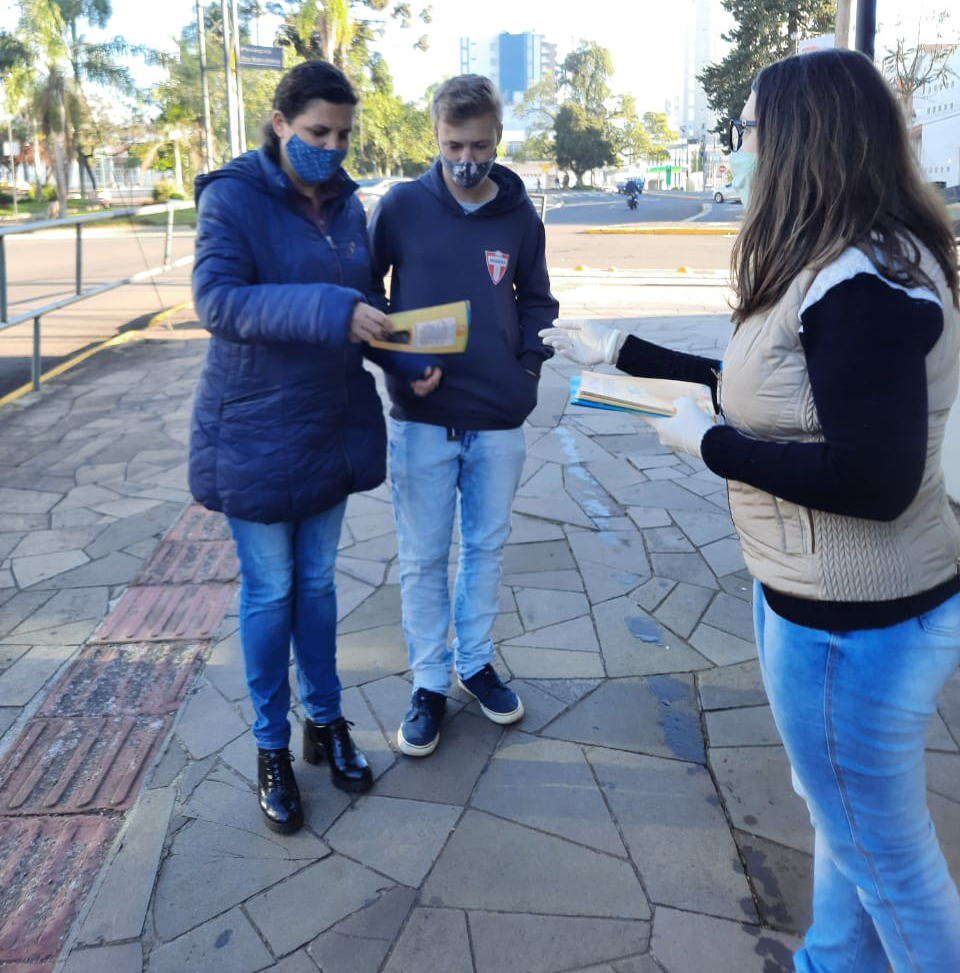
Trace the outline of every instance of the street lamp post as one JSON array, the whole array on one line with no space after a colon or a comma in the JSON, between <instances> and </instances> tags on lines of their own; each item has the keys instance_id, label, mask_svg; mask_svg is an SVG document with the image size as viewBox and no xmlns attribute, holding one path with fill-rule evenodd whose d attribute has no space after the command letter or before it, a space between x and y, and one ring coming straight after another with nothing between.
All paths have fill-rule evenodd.
<instances>
[{"instance_id":1,"label":"street lamp post","mask_svg":"<svg viewBox=\"0 0 960 973\"><path fill-rule=\"evenodd\" d=\"M858 0L856 18L856 48L872 60L874 59L875 49L876 19L876 0Z\"/></svg>"},{"instance_id":2,"label":"street lamp post","mask_svg":"<svg viewBox=\"0 0 960 973\"><path fill-rule=\"evenodd\" d=\"M16 154L12 130L12 116L8 116L7 120L8 126L8 146L10 162L11 180L11 188L13 211L15 218L18 214L17 191L16 183L15 154Z\"/></svg>"},{"instance_id":3,"label":"street lamp post","mask_svg":"<svg viewBox=\"0 0 960 973\"><path fill-rule=\"evenodd\" d=\"M223 32L225 84L229 149L229 159L235 158L239 153L236 123L237 119L236 102L236 94L231 71L232 47L230 24L230 5L229 0L221 0L221 9Z\"/></svg>"},{"instance_id":4,"label":"street lamp post","mask_svg":"<svg viewBox=\"0 0 960 973\"><path fill-rule=\"evenodd\" d=\"M207 73L205 30L205 14L200 0L196 0L196 11L198 31L198 42L200 65L202 107L202 120L204 136L204 145L205 171L210 172L213 168L213 156L211 132L212 121L210 114L209 88Z\"/></svg>"},{"instance_id":5,"label":"street lamp post","mask_svg":"<svg viewBox=\"0 0 960 973\"><path fill-rule=\"evenodd\" d=\"M174 174L176 191L182 195L183 189L183 185L181 157L179 142L182 137L182 133L178 130L173 130L167 134L173 144L174 154Z\"/></svg>"}]
</instances>

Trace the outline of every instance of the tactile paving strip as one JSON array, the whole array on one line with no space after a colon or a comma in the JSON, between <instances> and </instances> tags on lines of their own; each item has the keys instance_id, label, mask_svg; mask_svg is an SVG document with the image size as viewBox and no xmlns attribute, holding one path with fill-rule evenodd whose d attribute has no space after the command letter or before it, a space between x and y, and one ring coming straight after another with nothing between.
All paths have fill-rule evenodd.
<instances>
[{"instance_id":1,"label":"tactile paving strip","mask_svg":"<svg viewBox=\"0 0 960 973\"><path fill-rule=\"evenodd\" d=\"M231 535L226 517L222 514L209 511L197 504L193 503L185 509L165 538L169 540L195 540L204 541L231 540Z\"/></svg>"},{"instance_id":2,"label":"tactile paving strip","mask_svg":"<svg viewBox=\"0 0 960 973\"><path fill-rule=\"evenodd\" d=\"M85 647L66 673L50 692L39 712L39 716L75 716L162 715L176 712L206 651L204 643L149 642L145 643L92 645Z\"/></svg>"},{"instance_id":3,"label":"tactile paving strip","mask_svg":"<svg viewBox=\"0 0 960 973\"><path fill-rule=\"evenodd\" d=\"M0 818L0 970L40 973L51 969L80 906L88 892L120 823L119 819L97 816L79 815L67 819L51 818Z\"/></svg>"},{"instance_id":4,"label":"tactile paving strip","mask_svg":"<svg viewBox=\"0 0 960 973\"><path fill-rule=\"evenodd\" d=\"M239 575L239 565L232 541L217 541L171 540L167 539L159 545L136 579L135 585L182 584L213 582L233 582Z\"/></svg>"},{"instance_id":5,"label":"tactile paving strip","mask_svg":"<svg viewBox=\"0 0 960 973\"><path fill-rule=\"evenodd\" d=\"M0 815L88 813L92 811L124 811L132 804L147 767L166 733L170 718L152 717L119 717L115 718L38 718L30 721L0 765Z\"/></svg>"},{"instance_id":6,"label":"tactile paving strip","mask_svg":"<svg viewBox=\"0 0 960 973\"><path fill-rule=\"evenodd\" d=\"M88 642L126 642L199 640L211 638L222 620L235 589L235 585L217 584L156 586L136 586L127 589Z\"/></svg>"}]
</instances>

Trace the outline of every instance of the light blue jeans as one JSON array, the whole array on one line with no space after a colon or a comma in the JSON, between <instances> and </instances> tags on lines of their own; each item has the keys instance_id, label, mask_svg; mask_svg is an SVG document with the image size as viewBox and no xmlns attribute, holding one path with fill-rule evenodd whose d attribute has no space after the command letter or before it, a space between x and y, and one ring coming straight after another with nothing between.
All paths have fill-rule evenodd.
<instances>
[{"instance_id":1,"label":"light blue jeans","mask_svg":"<svg viewBox=\"0 0 960 973\"><path fill-rule=\"evenodd\" d=\"M300 521L265 524L228 518L241 567L240 635L248 690L255 713L253 733L259 749L287 748L291 734L288 719L291 698L288 671L292 640L300 698L308 718L323 724L340 717L341 686L336 669L336 637L337 611L334 578L335 561L346 504L345 500L333 508Z\"/></svg>"},{"instance_id":2,"label":"light blue jeans","mask_svg":"<svg viewBox=\"0 0 960 973\"><path fill-rule=\"evenodd\" d=\"M524 430L466 431L451 441L444 427L391 419L389 454L393 504L397 530L403 622L415 687L446 694L450 683L450 666L455 654L457 675L466 680L493 660L495 654L491 633L499 608L499 590L502 573L502 550L510 531L511 506L521 475L526 454ZM453 618L456 635L451 652L447 639L450 617L448 562L458 491L460 540L459 560L454 590Z\"/></svg>"},{"instance_id":3,"label":"light blue jeans","mask_svg":"<svg viewBox=\"0 0 960 973\"><path fill-rule=\"evenodd\" d=\"M805 628L782 619L768 607L758 583L754 592L754 615L761 670L776 722L791 764L795 787L807 803L815 830L813 923L793 961L798 973L886 973L889 964L895 973L956 973L960 968L960 898L948 872L928 811L925 790L924 733L940 690L960 662L960 594L925 615L883 629L833 632Z\"/></svg>"}]
</instances>

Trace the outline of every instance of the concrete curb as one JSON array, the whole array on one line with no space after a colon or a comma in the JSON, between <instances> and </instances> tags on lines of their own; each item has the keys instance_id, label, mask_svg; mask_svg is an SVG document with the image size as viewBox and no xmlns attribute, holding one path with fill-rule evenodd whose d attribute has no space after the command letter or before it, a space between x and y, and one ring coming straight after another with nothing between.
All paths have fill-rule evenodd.
<instances>
[{"instance_id":1,"label":"concrete curb","mask_svg":"<svg viewBox=\"0 0 960 973\"><path fill-rule=\"evenodd\" d=\"M168 317L193 304L192 300L174 306L158 313L151 318L143 328L133 329L122 332L102 342L75 355L46 372L40 375L40 384L65 372L103 350L139 338L144 331L161 323ZM0 408L20 398L30 392L34 391L32 383L27 383L0 398Z\"/></svg>"},{"instance_id":2,"label":"concrete curb","mask_svg":"<svg viewBox=\"0 0 960 973\"><path fill-rule=\"evenodd\" d=\"M736 235L739 231L739 226L735 224L711 225L696 226L692 224L676 225L662 225L640 224L638 225L621 225L593 228L582 230L584 234L678 235L712 235L725 236Z\"/></svg>"}]
</instances>

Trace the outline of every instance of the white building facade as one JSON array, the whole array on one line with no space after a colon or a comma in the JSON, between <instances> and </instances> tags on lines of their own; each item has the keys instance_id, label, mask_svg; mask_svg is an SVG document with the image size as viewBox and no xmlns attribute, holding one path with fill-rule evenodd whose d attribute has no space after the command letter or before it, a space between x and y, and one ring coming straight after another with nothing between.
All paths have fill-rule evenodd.
<instances>
[{"instance_id":1,"label":"white building facade","mask_svg":"<svg viewBox=\"0 0 960 973\"><path fill-rule=\"evenodd\" d=\"M914 124L919 130L920 160L925 174L930 181L952 187L960 184L960 47L947 60L948 73L943 79L924 86L914 93Z\"/></svg>"},{"instance_id":2,"label":"white building facade","mask_svg":"<svg viewBox=\"0 0 960 973\"><path fill-rule=\"evenodd\" d=\"M557 46L547 41L544 35L531 32L512 34L504 32L494 36L485 38L460 37L460 72L480 74L491 79L501 92L504 103L504 142L508 152L524 140L527 121L517 116L515 109L528 89L540 81L547 72L556 72Z\"/></svg>"},{"instance_id":3,"label":"white building facade","mask_svg":"<svg viewBox=\"0 0 960 973\"><path fill-rule=\"evenodd\" d=\"M717 117L708 106L706 94L696 77L709 65L720 62L730 49L730 44L722 39L721 35L728 32L733 26L733 16L722 8L721 0L682 0L688 7L684 54L683 90L676 119L676 125L682 137L699 139L717 125Z\"/></svg>"}]
</instances>

